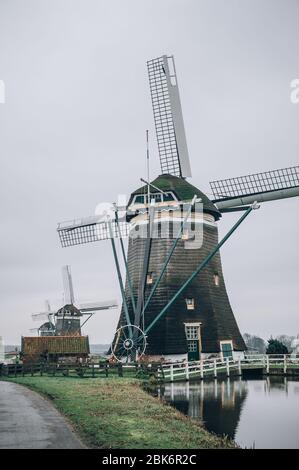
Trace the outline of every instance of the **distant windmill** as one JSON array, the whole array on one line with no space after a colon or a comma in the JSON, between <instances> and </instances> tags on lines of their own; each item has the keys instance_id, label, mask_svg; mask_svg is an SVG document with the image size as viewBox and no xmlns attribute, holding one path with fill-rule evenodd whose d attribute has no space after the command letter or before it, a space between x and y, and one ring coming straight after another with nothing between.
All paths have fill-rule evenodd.
<instances>
[{"instance_id":1,"label":"distant windmill","mask_svg":"<svg viewBox=\"0 0 299 470\"><path fill-rule=\"evenodd\" d=\"M37 329L39 336L50 336L81 335L81 329L94 314L98 311L112 309L117 307L117 301L113 300L92 302L79 304L77 309L75 305L75 299L70 266L67 265L62 267L62 273L64 293L64 302L62 307L57 311L51 310L49 301L46 301L46 308L44 312L32 314L32 319L40 321L43 320L47 320ZM81 316L88 315L85 320L81 325ZM36 330L36 329L31 329L31 331Z\"/></svg>"},{"instance_id":2,"label":"distant windmill","mask_svg":"<svg viewBox=\"0 0 299 470\"><path fill-rule=\"evenodd\" d=\"M191 176L191 170L173 56L164 55L147 63L158 147L162 174L133 192L128 202L126 215L116 204L114 215L105 220L100 215L59 224L57 229L63 247L110 239L117 271L123 303L117 331L110 350L117 360L133 360L145 354L153 358L185 359L194 360L216 353L225 357L240 355L246 348L232 311L226 290L219 251L221 247L249 214L260 203L299 195L299 166L210 182L214 197L212 201L196 187L187 182L186 178ZM244 211L243 215L219 243L217 222L225 212ZM125 286L122 280L114 239L119 237L126 270L126 281ZM174 221L178 221L179 228L170 236L154 236L166 221L174 228ZM129 236L128 256L124 253L123 237ZM202 245L198 244L197 233L202 233ZM138 230L147 236L136 237ZM202 203L202 211L197 207Z\"/></svg>"}]
</instances>

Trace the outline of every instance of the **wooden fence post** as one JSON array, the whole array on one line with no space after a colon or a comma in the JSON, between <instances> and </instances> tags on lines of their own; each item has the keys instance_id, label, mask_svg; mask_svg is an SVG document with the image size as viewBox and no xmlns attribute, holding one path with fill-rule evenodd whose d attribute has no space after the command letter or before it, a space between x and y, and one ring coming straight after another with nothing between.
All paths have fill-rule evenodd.
<instances>
[{"instance_id":1,"label":"wooden fence post","mask_svg":"<svg viewBox=\"0 0 299 470\"><path fill-rule=\"evenodd\" d=\"M284 374L288 373L287 372L287 361L286 354L284 354Z\"/></svg>"},{"instance_id":2,"label":"wooden fence post","mask_svg":"<svg viewBox=\"0 0 299 470\"><path fill-rule=\"evenodd\" d=\"M189 378L189 364L187 361L185 365L185 371L186 379L188 382Z\"/></svg>"},{"instance_id":3,"label":"wooden fence post","mask_svg":"<svg viewBox=\"0 0 299 470\"><path fill-rule=\"evenodd\" d=\"M269 370L270 366L269 361L269 355L266 355L266 374L269 374Z\"/></svg>"},{"instance_id":4,"label":"wooden fence post","mask_svg":"<svg viewBox=\"0 0 299 470\"><path fill-rule=\"evenodd\" d=\"M123 367L122 363L119 363L118 366L118 373L119 377L123 377Z\"/></svg>"},{"instance_id":5,"label":"wooden fence post","mask_svg":"<svg viewBox=\"0 0 299 470\"><path fill-rule=\"evenodd\" d=\"M202 380L204 377L203 361L201 358L200 363L200 376Z\"/></svg>"},{"instance_id":6,"label":"wooden fence post","mask_svg":"<svg viewBox=\"0 0 299 470\"><path fill-rule=\"evenodd\" d=\"M94 363L92 363L92 376L94 379L95 376Z\"/></svg>"},{"instance_id":7,"label":"wooden fence post","mask_svg":"<svg viewBox=\"0 0 299 470\"><path fill-rule=\"evenodd\" d=\"M214 378L217 378L217 366L216 359L214 359Z\"/></svg>"},{"instance_id":8,"label":"wooden fence post","mask_svg":"<svg viewBox=\"0 0 299 470\"><path fill-rule=\"evenodd\" d=\"M238 361L238 371L240 377L242 374L241 363L241 359L239 356Z\"/></svg>"},{"instance_id":9,"label":"wooden fence post","mask_svg":"<svg viewBox=\"0 0 299 470\"><path fill-rule=\"evenodd\" d=\"M173 382L174 377L173 364L171 364L170 367L170 381Z\"/></svg>"},{"instance_id":10,"label":"wooden fence post","mask_svg":"<svg viewBox=\"0 0 299 470\"><path fill-rule=\"evenodd\" d=\"M227 377L231 376L230 375L229 359L229 358L228 356L226 359L226 369Z\"/></svg>"}]
</instances>

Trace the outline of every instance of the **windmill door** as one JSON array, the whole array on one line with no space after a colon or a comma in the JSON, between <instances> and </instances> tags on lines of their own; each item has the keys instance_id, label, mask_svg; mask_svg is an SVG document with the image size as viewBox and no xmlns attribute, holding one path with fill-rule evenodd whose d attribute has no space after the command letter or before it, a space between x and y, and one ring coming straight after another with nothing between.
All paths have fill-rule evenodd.
<instances>
[{"instance_id":1,"label":"windmill door","mask_svg":"<svg viewBox=\"0 0 299 470\"><path fill-rule=\"evenodd\" d=\"M185 329L187 344L187 349L188 361L196 361L200 359L201 346L200 331L200 323L185 323Z\"/></svg>"}]
</instances>

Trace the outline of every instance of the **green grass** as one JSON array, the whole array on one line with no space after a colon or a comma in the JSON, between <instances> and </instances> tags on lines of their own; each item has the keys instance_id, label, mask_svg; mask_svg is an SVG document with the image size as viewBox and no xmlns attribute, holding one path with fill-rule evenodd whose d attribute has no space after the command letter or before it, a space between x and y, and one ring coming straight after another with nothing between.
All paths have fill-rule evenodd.
<instances>
[{"instance_id":1,"label":"green grass","mask_svg":"<svg viewBox=\"0 0 299 470\"><path fill-rule=\"evenodd\" d=\"M98 378L48 377L21 377L9 379L10 381L25 385L49 398L52 402L72 423L74 427L88 447L102 448L143 449L175 449L220 448L236 447L234 443L224 438L211 434L202 427L170 406L163 403L143 390L138 380L122 378Z\"/></svg>"}]
</instances>

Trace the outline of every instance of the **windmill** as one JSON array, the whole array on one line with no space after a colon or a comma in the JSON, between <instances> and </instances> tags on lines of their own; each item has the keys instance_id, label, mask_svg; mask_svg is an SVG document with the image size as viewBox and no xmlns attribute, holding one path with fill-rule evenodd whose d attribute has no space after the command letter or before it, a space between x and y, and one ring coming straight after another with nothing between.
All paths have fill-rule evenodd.
<instances>
[{"instance_id":1,"label":"windmill","mask_svg":"<svg viewBox=\"0 0 299 470\"><path fill-rule=\"evenodd\" d=\"M75 305L75 299L71 272L70 267L67 265L62 267L62 274L64 294L63 299L63 306L57 311L51 310L49 301L45 301L46 307L44 312L32 314L32 320L47 320L37 329L39 336L76 336L81 335L81 329L94 314L98 311L112 309L117 307L117 301L113 300L82 303L78 305L78 309ZM81 325L81 319L85 314L87 317ZM35 328L30 331L36 330Z\"/></svg>"},{"instance_id":2,"label":"windmill","mask_svg":"<svg viewBox=\"0 0 299 470\"><path fill-rule=\"evenodd\" d=\"M226 357L240 355L246 348L231 307L225 286L219 250L245 219L262 202L299 196L299 166L210 182L215 199L211 199L185 179L191 177L191 168L186 140L174 60L173 56L164 55L147 63L152 105L162 174L152 181L142 181L146 183L131 194L126 209L114 205L114 213L105 218L101 215L60 223L57 228L61 243L64 247L110 239L123 302L117 329L110 351L117 360L135 360L145 354L151 358L182 359L196 360L216 353ZM225 236L219 242L217 223L225 212L242 211L242 215ZM125 285L122 279L115 243L119 239L126 272ZM129 236L127 257L124 249L123 238ZM167 231L163 230L163 224L167 225Z\"/></svg>"}]
</instances>

